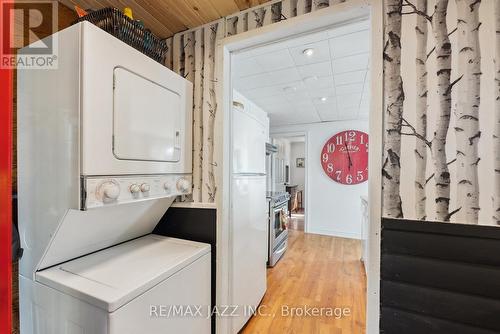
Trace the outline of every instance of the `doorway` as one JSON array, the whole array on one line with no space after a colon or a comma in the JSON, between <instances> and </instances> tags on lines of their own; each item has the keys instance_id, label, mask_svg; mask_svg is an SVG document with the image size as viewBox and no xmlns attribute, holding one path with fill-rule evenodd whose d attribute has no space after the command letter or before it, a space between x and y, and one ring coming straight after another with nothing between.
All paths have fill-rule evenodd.
<instances>
[{"instance_id":1,"label":"doorway","mask_svg":"<svg viewBox=\"0 0 500 334\"><path fill-rule=\"evenodd\" d=\"M307 231L305 214L307 198L306 189L306 177L307 173L306 157L307 138L304 132L303 134L292 134L271 136L271 142L278 147L282 147L284 166L285 180L284 189L290 196L288 207L288 229L304 232Z\"/></svg>"},{"instance_id":2,"label":"doorway","mask_svg":"<svg viewBox=\"0 0 500 334\"><path fill-rule=\"evenodd\" d=\"M382 120L379 116L368 119L370 105L378 105L382 99L381 89L364 72L363 79L357 82L348 82L357 76L352 72L343 76L346 81L339 85L339 90L343 89L346 96L339 99L335 93L329 95L324 91L332 84L336 90L335 79L330 80L321 67L317 69L319 75L306 75L307 79L298 71L298 78L287 72L286 57L270 56L263 69L255 58L265 48L268 54L280 51L279 43L290 43L290 39L303 38L301 45L287 45L290 52L296 46L297 56L308 56L312 51L303 45L320 42L322 38L314 41L306 40L312 36L318 36L328 30L343 29L351 23L359 23L368 20L368 35L378 37L379 30L370 33L370 29L374 27L381 28L380 6L376 5L375 23L370 22L370 7L364 2L358 2L351 7L347 5L289 20L273 26L227 38L223 43L221 50L224 54L224 106L226 124L230 124L230 111L228 107L232 99L233 89L236 89L260 107L269 111L271 125L269 138L285 138L305 134L305 173L310 166L319 168L322 150L317 148L311 149L312 142L325 144L325 140L336 131L358 128L356 121L360 119L365 122L365 132L374 135L374 141L370 143L370 168L374 171L380 170ZM347 332L363 332L366 322L370 332L377 333L378 303L377 251L372 253L373 264L367 263L366 271L370 272L367 297L365 293L365 281L353 279L360 284L360 293L347 297L359 307L356 311L359 318L355 321L357 327L351 327L353 323L345 322ZM376 193L380 183L380 178L375 171L370 180L370 190L366 189L363 197L370 198L369 210L374 212L370 230L366 234L365 248L378 249L378 231L380 210L379 203L380 195ZM310 230L311 196L308 190L312 187L306 175L304 187L304 230ZM361 245L359 251L351 252L352 257L335 260L353 265L359 270ZM375 45L369 43L366 52L371 55L381 51L381 44L377 41ZM381 63L377 61L373 67L375 76L380 78L382 71ZM299 91L308 84L318 87L308 90L309 100ZM361 216L361 197L358 193L354 204ZM317 202L332 199L320 191ZM367 320L365 317L365 303L368 298L368 308L372 310ZM339 241L337 245L342 244L341 248L354 249L350 242L343 243ZM359 60L362 56L357 60L349 59L352 66L358 66L364 62ZM345 49L358 45L347 38ZM323 125L342 124L342 128L329 127L325 132ZM368 92L375 92L375 97L362 95L365 87ZM328 235L321 227L316 229L317 235ZM342 213L340 209L329 213L334 220L337 214ZM329 267L319 256L315 261ZM355 235L344 234L341 238L347 240ZM345 72L359 71L357 78L361 76L363 68ZM345 192L338 192L338 198L344 199ZM307 239L301 239L300 245L308 244ZM313 64L296 64L291 54L295 67ZM315 173L324 175L322 169L316 169ZM292 109L296 111L292 116L286 112ZM321 239L308 243L325 243ZM357 229L356 235L361 235L361 228ZM285 121L292 121L288 124L276 124ZM247 63L243 66L238 60L243 60ZM332 59L325 59L324 62L332 63ZM312 134L319 137L311 141ZM345 267L343 272L353 272ZM288 84L298 82L297 87ZM333 254L342 254L332 249ZM359 87L361 91L351 91ZM339 100L342 108L337 108ZM357 103L352 101L358 97ZM319 216L327 216L324 212ZM367 111L364 116L362 110Z\"/></svg>"}]
</instances>

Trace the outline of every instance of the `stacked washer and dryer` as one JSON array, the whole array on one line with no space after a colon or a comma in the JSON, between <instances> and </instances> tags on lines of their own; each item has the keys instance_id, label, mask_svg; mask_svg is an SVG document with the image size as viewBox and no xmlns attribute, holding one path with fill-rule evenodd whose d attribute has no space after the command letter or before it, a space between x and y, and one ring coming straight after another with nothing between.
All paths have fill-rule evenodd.
<instances>
[{"instance_id":1,"label":"stacked washer and dryer","mask_svg":"<svg viewBox=\"0 0 500 334\"><path fill-rule=\"evenodd\" d=\"M105 334L210 333L210 319L206 314L210 305L210 245L150 234L177 196L189 194L191 190L191 117L192 86L188 81L88 22L82 22L50 36L59 42L58 70L18 70L18 178L19 224L24 254L20 262L20 315L22 334ZM172 312L174 306L202 307L204 314L193 314L193 308L184 315Z\"/></svg>"}]
</instances>

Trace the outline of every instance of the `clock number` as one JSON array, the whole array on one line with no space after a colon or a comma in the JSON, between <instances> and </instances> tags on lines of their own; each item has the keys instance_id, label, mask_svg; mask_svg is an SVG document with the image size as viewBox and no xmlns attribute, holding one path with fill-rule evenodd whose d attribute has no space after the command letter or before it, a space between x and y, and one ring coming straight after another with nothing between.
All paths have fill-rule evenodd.
<instances>
[{"instance_id":1,"label":"clock number","mask_svg":"<svg viewBox=\"0 0 500 334\"><path fill-rule=\"evenodd\" d=\"M358 182L360 182L364 180L363 172L362 171L358 171L357 173L357 177L356 178Z\"/></svg>"},{"instance_id":2,"label":"clock number","mask_svg":"<svg viewBox=\"0 0 500 334\"><path fill-rule=\"evenodd\" d=\"M337 170L339 171L334 172L336 173L336 177L337 181L340 181L341 179L341 171Z\"/></svg>"},{"instance_id":3,"label":"clock number","mask_svg":"<svg viewBox=\"0 0 500 334\"><path fill-rule=\"evenodd\" d=\"M348 174L346 177L346 182L347 184L351 184L353 180L352 179L352 175Z\"/></svg>"},{"instance_id":4,"label":"clock number","mask_svg":"<svg viewBox=\"0 0 500 334\"><path fill-rule=\"evenodd\" d=\"M346 142L354 142L355 140L356 133L354 131L350 131L345 133L345 138Z\"/></svg>"},{"instance_id":5,"label":"clock number","mask_svg":"<svg viewBox=\"0 0 500 334\"><path fill-rule=\"evenodd\" d=\"M329 160L329 156L328 153L323 153L322 158L323 162L325 162L325 163Z\"/></svg>"},{"instance_id":6,"label":"clock number","mask_svg":"<svg viewBox=\"0 0 500 334\"><path fill-rule=\"evenodd\" d=\"M360 144L364 144L364 135L361 135L360 140Z\"/></svg>"},{"instance_id":7,"label":"clock number","mask_svg":"<svg viewBox=\"0 0 500 334\"><path fill-rule=\"evenodd\" d=\"M332 173L333 171L333 163L328 163L327 167L327 171L328 173Z\"/></svg>"},{"instance_id":8,"label":"clock number","mask_svg":"<svg viewBox=\"0 0 500 334\"><path fill-rule=\"evenodd\" d=\"M329 153L333 153L335 150L335 144L333 143L328 143L327 148L327 152Z\"/></svg>"},{"instance_id":9,"label":"clock number","mask_svg":"<svg viewBox=\"0 0 500 334\"><path fill-rule=\"evenodd\" d=\"M336 139L336 144L339 145L343 145L343 137L339 136L337 136Z\"/></svg>"}]
</instances>

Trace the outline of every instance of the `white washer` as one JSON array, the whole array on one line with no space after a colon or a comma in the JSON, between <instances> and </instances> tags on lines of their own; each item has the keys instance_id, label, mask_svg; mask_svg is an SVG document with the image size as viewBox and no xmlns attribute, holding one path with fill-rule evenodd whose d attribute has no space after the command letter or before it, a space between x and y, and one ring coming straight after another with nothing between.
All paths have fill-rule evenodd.
<instances>
[{"instance_id":1,"label":"white washer","mask_svg":"<svg viewBox=\"0 0 500 334\"><path fill-rule=\"evenodd\" d=\"M35 307L33 317L38 326L38 333L68 333L117 334L210 333L210 319L207 315L210 307L210 245L151 234L36 273L36 280L39 284L35 298L44 302ZM185 305L185 300L189 300L190 305Z\"/></svg>"}]
</instances>

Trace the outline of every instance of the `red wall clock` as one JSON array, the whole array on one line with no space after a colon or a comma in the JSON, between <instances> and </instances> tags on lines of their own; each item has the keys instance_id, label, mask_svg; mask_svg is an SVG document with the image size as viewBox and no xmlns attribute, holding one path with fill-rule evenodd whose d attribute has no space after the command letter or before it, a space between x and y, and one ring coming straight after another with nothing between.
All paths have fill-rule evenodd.
<instances>
[{"instance_id":1,"label":"red wall clock","mask_svg":"<svg viewBox=\"0 0 500 334\"><path fill-rule=\"evenodd\" d=\"M333 136L325 143L321 153L321 161L322 167L326 174L333 180L341 184L352 185L362 183L368 179L368 134L361 131L353 130L347 130L338 133Z\"/></svg>"}]
</instances>

